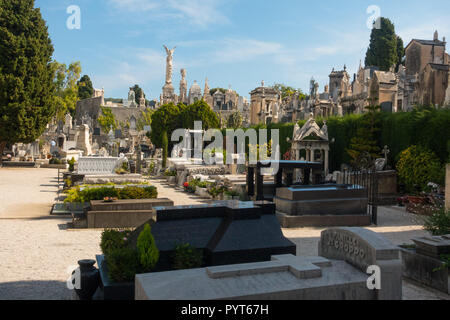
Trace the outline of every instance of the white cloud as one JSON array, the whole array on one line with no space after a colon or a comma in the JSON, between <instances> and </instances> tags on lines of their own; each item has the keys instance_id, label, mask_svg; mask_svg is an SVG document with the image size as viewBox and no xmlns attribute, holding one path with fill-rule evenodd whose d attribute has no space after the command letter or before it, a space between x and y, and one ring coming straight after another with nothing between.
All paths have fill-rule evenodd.
<instances>
[{"instance_id":1,"label":"white cloud","mask_svg":"<svg viewBox=\"0 0 450 320\"><path fill-rule=\"evenodd\" d=\"M128 12L145 14L147 20L150 19L162 20L169 19L176 19L185 24L189 24L204 28L205 27L212 24L228 24L230 21L222 12L220 8L222 4L223 0L108 0L111 5L121 13Z\"/></svg>"},{"instance_id":2,"label":"white cloud","mask_svg":"<svg viewBox=\"0 0 450 320\"><path fill-rule=\"evenodd\" d=\"M212 56L215 61L221 63L233 63L251 60L261 56L273 56L279 54L283 51L283 47L281 44L274 42L267 42L250 39L233 39L229 38L223 40L218 43L215 51Z\"/></svg>"}]
</instances>

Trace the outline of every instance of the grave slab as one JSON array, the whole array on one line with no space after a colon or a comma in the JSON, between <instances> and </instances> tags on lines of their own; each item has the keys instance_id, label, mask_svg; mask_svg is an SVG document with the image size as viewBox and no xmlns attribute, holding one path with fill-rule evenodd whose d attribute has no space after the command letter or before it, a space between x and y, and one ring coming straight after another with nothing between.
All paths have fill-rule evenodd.
<instances>
[{"instance_id":1,"label":"grave slab","mask_svg":"<svg viewBox=\"0 0 450 320\"><path fill-rule=\"evenodd\" d=\"M135 281L135 300L142 300L372 300L376 299L376 295L366 287L367 275L344 261L329 260L318 257L296 257L292 255L273 256L273 261L247 264L155 273L137 275ZM314 262L324 265L323 267L317 266Z\"/></svg>"}]
</instances>

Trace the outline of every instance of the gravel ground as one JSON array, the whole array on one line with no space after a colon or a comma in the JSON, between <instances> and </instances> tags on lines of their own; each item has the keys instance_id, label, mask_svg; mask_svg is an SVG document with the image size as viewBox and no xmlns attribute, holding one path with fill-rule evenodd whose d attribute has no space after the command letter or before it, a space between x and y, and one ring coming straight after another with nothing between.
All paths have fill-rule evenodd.
<instances>
[{"instance_id":1,"label":"gravel ground","mask_svg":"<svg viewBox=\"0 0 450 320\"><path fill-rule=\"evenodd\" d=\"M73 268L79 259L94 258L100 251L99 245L101 230L66 230L65 225L70 219L49 217L51 205L56 197L57 183L57 171L50 169L6 169L2 168L0 175L0 300L32 299L57 300L72 298L72 292L66 288L65 281L70 276L69 267ZM381 233L396 244L411 243L410 238L426 234L422 229L422 218L405 213L402 208L379 208L379 226L369 229ZM317 255L317 245L322 229L316 228L305 228L301 229L283 229L284 234L298 245L298 254L307 255ZM161 180L154 180L153 184L158 187L159 197L166 197L172 199L176 205L197 204L205 202L197 197L169 187ZM450 299L449 295L421 287L409 281L404 281L403 290L405 299L429 300L434 299Z\"/></svg>"}]
</instances>

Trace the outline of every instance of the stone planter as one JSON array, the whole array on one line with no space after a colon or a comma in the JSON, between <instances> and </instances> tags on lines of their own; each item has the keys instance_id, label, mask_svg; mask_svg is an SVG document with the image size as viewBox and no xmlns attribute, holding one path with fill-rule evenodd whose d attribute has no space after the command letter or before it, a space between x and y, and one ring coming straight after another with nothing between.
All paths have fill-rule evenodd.
<instances>
[{"instance_id":1,"label":"stone planter","mask_svg":"<svg viewBox=\"0 0 450 320\"><path fill-rule=\"evenodd\" d=\"M203 198L211 198L210 194L208 192L207 188L202 188L196 187L196 191L195 193L199 196Z\"/></svg>"},{"instance_id":2,"label":"stone planter","mask_svg":"<svg viewBox=\"0 0 450 320\"><path fill-rule=\"evenodd\" d=\"M174 176L167 176L166 179L169 184L172 185L176 184L176 177Z\"/></svg>"},{"instance_id":3,"label":"stone planter","mask_svg":"<svg viewBox=\"0 0 450 320\"><path fill-rule=\"evenodd\" d=\"M81 260L78 261L80 272L80 289L75 289L76 292L80 299L81 300L92 300L92 298L100 284L99 270L93 266L97 262L94 260Z\"/></svg>"},{"instance_id":4,"label":"stone planter","mask_svg":"<svg viewBox=\"0 0 450 320\"><path fill-rule=\"evenodd\" d=\"M97 255L96 257L99 268L100 277L101 281L100 286L101 291L103 300L134 300L135 290L135 286L134 282L120 283L116 283L111 280L108 275L108 271L105 260L103 255Z\"/></svg>"}]
</instances>

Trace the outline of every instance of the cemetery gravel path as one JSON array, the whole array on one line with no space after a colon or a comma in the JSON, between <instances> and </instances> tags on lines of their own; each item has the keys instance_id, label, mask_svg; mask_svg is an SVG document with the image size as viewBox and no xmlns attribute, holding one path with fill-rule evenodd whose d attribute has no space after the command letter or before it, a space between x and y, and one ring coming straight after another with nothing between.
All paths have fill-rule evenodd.
<instances>
[{"instance_id":1,"label":"cemetery gravel path","mask_svg":"<svg viewBox=\"0 0 450 320\"><path fill-rule=\"evenodd\" d=\"M0 300L18 300L27 299L60 300L71 299L73 294L66 287L65 281L70 275L69 270L74 268L78 260L95 257L100 251L99 245L101 230L83 230L71 231L64 228L69 219L49 216L51 206L56 196L57 186L57 171L52 169L10 169L0 168ZM426 234L422 229L422 218L406 213L402 208L384 207L379 209L379 226L369 228L381 233L396 244L411 243L410 238ZM298 245L298 255L316 255L318 242L322 228L304 228L302 229L283 229L283 234ZM152 184L158 187L159 197L172 199L176 205L190 205L208 202L168 186L164 180L149 180ZM412 282L404 281L403 290L405 299L431 300L442 299L450 299L448 295L418 286Z\"/></svg>"}]
</instances>

